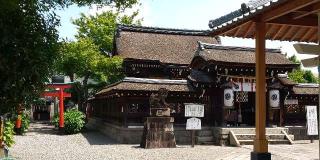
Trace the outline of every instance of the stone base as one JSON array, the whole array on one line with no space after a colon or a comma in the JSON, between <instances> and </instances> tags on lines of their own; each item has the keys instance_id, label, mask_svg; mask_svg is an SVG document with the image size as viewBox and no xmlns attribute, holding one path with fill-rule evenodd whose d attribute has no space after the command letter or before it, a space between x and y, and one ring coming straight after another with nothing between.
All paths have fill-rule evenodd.
<instances>
[{"instance_id":1,"label":"stone base","mask_svg":"<svg viewBox=\"0 0 320 160\"><path fill-rule=\"evenodd\" d=\"M267 152L265 153L251 152L251 160L271 160L271 153Z\"/></svg>"},{"instance_id":2,"label":"stone base","mask_svg":"<svg viewBox=\"0 0 320 160\"><path fill-rule=\"evenodd\" d=\"M22 128L14 128L14 131L16 135L22 135Z\"/></svg>"},{"instance_id":3,"label":"stone base","mask_svg":"<svg viewBox=\"0 0 320 160\"><path fill-rule=\"evenodd\" d=\"M144 125L144 129L142 139L140 146L143 148L172 148L176 147L175 134L174 136L173 121L174 121L173 117L147 117Z\"/></svg>"},{"instance_id":4,"label":"stone base","mask_svg":"<svg viewBox=\"0 0 320 160\"><path fill-rule=\"evenodd\" d=\"M65 133L65 128L63 127L59 127L59 133L60 135L64 135Z\"/></svg>"}]
</instances>

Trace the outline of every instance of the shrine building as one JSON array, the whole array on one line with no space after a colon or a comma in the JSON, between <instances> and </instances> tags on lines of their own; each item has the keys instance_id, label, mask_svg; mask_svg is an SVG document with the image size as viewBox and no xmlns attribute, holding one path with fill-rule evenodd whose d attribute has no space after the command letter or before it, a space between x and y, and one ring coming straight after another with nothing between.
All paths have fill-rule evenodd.
<instances>
[{"instance_id":1,"label":"shrine building","mask_svg":"<svg viewBox=\"0 0 320 160\"><path fill-rule=\"evenodd\" d=\"M204 116L201 120L203 130L197 131L197 144L204 144L237 145L234 140L244 144L253 142L252 137L254 131L255 117L255 48L244 47L226 46L221 45L219 37L209 37L209 31L172 29L151 27L118 25L115 34L113 56L117 55L123 58L123 67L126 78L119 82L107 86L88 101L87 112L90 116L88 126L98 129L120 143L140 143L143 129L144 118L148 116L150 112L149 101L150 95L157 92L162 87L169 91L166 101L173 109L171 114L174 118L174 126L177 144L183 144L190 143L190 134L186 129L186 123L187 119L184 115L184 103L195 103L204 105ZM267 132L275 136L275 140L269 142L280 143L291 143L295 139L306 139L307 135L301 133L305 131L306 117L305 105L317 105L318 100L317 93L317 84L297 84L288 79L287 74L299 66L287 59L285 55L278 49L266 49L266 66ZM248 139L242 139L240 134L247 135Z\"/></svg>"}]
</instances>

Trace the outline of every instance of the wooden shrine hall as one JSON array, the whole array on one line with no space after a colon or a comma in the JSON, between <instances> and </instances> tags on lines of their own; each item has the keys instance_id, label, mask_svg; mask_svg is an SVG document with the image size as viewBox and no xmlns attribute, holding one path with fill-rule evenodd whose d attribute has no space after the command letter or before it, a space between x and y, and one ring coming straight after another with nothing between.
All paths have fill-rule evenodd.
<instances>
[{"instance_id":1,"label":"wooden shrine hall","mask_svg":"<svg viewBox=\"0 0 320 160\"><path fill-rule=\"evenodd\" d=\"M144 119L149 113L149 98L152 93L156 93L161 87L169 90L167 102L172 105L176 138L177 143L190 143L189 133L185 130L184 103L199 103L204 104L205 115L202 119L202 130L198 133L211 133L205 137L198 137L198 144L230 144L229 135L229 129L248 128L254 129L255 121L256 86L257 80L255 76L256 70L256 64L255 49L247 47L222 46L218 37L210 37L210 31L186 30L149 27L118 25L115 35L114 43L115 49L111 56L121 56L124 60L123 65L124 71L127 77L120 82L107 86L90 99L87 107L90 117L89 126L96 128L121 143L139 143L141 138ZM279 49L266 49L266 96L266 119L268 127L283 127L287 125L305 125L305 105L313 105L317 103L316 85L306 85L293 83L285 75L299 66L289 61ZM274 97L271 102L269 97Z\"/></svg>"}]
</instances>

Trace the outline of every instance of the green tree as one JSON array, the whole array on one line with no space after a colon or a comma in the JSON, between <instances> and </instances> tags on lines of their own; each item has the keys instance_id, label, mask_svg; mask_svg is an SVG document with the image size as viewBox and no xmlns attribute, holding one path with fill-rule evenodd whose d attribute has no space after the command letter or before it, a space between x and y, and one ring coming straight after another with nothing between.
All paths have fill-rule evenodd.
<instances>
[{"instance_id":1,"label":"green tree","mask_svg":"<svg viewBox=\"0 0 320 160\"><path fill-rule=\"evenodd\" d=\"M91 95L104 86L121 80L124 76L122 69L122 65L123 59L116 56L110 58L108 53L113 51L113 42L116 26L118 23L125 24L133 24L140 25L141 20L135 20L138 12L135 12L131 15L123 15L119 12L108 11L101 14L97 14L94 16L86 16L82 13L80 18L73 21L74 24L78 26L78 34L76 35L77 41L71 42L64 42L60 50L61 58L57 63L58 72L69 76L72 82L76 80L80 82L74 84L73 93L77 97L73 97L75 101L81 104ZM90 79L94 83L87 83Z\"/></svg>"},{"instance_id":2,"label":"green tree","mask_svg":"<svg viewBox=\"0 0 320 160\"><path fill-rule=\"evenodd\" d=\"M112 52L113 48L113 39L115 31L116 25L117 23L124 24L132 24L139 25L141 24L141 20L135 20L139 12L135 12L131 15L125 15L121 16L121 12L106 11L108 12L104 12L101 14L97 14L93 16L87 16L83 14L82 13L80 18L73 21L73 24L77 26L78 28L78 34L75 36L78 38L88 38L92 39L94 43L98 46L101 52L106 54Z\"/></svg>"},{"instance_id":3,"label":"green tree","mask_svg":"<svg viewBox=\"0 0 320 160\"><path fill-rule=\"evenodd\" d=\"M317 79L314 75L310 70L305 70L304 73L303 77L307 82L308 83L317 83Z\"/></svg>"},{"instance_id":4,"label":"green tree","mask_svg":"<svg viewBox=\"0 0 320 160\"><path fill-rule=\"evenodd\" d=\"M1 85L0 90L0 114L11 110L20 103L28 103L32 101L34 97L38 95L42 90L52 68L53 61L56 57L58 35L55 27L57 26L58 22L56 18L49 12L46 16L47 11L38 1L16 0L10 1L0 1L0 72L1 73L0 80Z\"/></svg>"},{"instance_id":5,"label":"green tree","mask_svg":"<svg viewBox=\"0 0 320 160\"><path fill-rule=\"evenodd\" d=\"M317 81L317 79L310 70L302 70L301 67L301 61L299 61L295 55L292 56L288 58L288 59L293 62L297 64L299 64L299 66L298 68L293 70L292 72L288 74L289 79L293 80L294 82L301 83L316 83Z\"/></svg>"},{"instance_id":6,"label":"green tree","mask_svg":"<svg viewBox=\"0 0 320 160\"><path fill-rule=\"evenodd\" d=\"M0 114L7 112L22 103L26 105L31 103L42 91L45 83L52 72L53 67L53 63L57 56L58 42L58 33L56 28L59 24L59 18L55 13L55 9L59 8L63 8L73 4L81 5L100 4L112 6L117 8L117 10L122 10L137 3L137 0L52 0L2 0L0 3L0 74L1 72L0 81Z\"/></svg>"},{"instance_id":7,"label":"green tree","mask_svg":"<svg viewBox=\"0 0 320 160\"><path fill-rule=\"evenodd\" d=\"M294 70L288 74L289 79L290 79L297 83L304 83L308 82L304 79L304 74L303 70L299 69L296 69Z\"/></svg>"},{"instance_id":8,"label":"green tree","mask_svg":"<svg viewBox=\"0 0 320 160\"><path fill-rule=\"evenodd\" d=\"M74 84L73 92L76 97L73 97L77 103L82 104L89 96L88 90L92 87L98 86L102 86L108 83L111 83L117 81L123 77L123 73L121 72L122 64L122 59L118 57L108 57L101 54L98 48L91 39L87 38L81 38L74 42L64 42L60 50L61 57L57 64L57 71L65 75L69 76L72 82L74 82L76 78L79 83ZM89 86L89 80L92 80L91 86Z\"/></svg>"}]
</instances>

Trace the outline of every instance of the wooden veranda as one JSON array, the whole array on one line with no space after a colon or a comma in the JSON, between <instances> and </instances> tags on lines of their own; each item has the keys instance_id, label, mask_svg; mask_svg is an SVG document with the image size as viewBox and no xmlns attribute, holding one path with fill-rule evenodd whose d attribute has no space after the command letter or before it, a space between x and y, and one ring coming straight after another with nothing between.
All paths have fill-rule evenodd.
<instances>
[{"instance_id":1,"label":"wooden veranda","mask_svg":"<svg viewBox=\"0 0 320 160\"><path fill-rule=\"evenodd\" d=\"M247 4L243 4L240 9L217 19L210 21L209 25L212 29L210 36L223 36L243 38L254 38L256 47L256 113L255 117L256 121L256 136L254 144L254 150L251 155L251 159L271 159L271 155L268 151L268 144L265 133L266 119L265 78L265 41L268 40L293 41L304 42L310 42L314 43L318 42L320 37L319 28L320 27L317 14L320 12L320 0L259 0L255 1L251 1Z\"/></svg>"}]
</instances>

